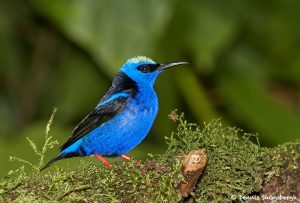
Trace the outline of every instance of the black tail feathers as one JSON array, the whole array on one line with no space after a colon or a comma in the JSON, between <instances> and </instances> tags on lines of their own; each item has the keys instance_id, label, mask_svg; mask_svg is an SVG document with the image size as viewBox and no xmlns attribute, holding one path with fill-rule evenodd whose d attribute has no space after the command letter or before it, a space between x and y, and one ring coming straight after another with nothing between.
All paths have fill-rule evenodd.
<instances>
[{"instance_id":1,"label":"black tail feathers","mask_svg":"<svg viewBox=\"0 0 300 203\"><path fill-rule=\"evenodd\" d=\"M41 171L45 169L51 165L55 162L62 159L68 158L70 157L68 153L61 153L59 154L51 160L45 165L39 170Z\"/></svg>"}]
</instances>

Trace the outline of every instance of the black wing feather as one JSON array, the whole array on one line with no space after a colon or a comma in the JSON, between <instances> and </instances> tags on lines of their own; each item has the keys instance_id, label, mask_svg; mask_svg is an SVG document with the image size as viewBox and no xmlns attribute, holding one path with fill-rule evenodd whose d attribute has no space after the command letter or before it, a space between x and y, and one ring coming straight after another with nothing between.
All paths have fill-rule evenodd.
<instances>
[{"instance_id":1,"label":"black wing feather","mask_svg":"<svg viewBox=\"0 0 300 203\"><path fill-rule=\"evenodd\" d=\"M113 100L105 104L98 107L82 120L75 128L72 133L72 135L67 141L60 149L61 151L65 149L74 143L85 135L92 130L113 118L118 114L125 109L126 105L127 97L121 97ZM129 97L135 97L138 91L137 83L129 77L123 72L119 71L114 78L113 82L111 87L104 97L99 101L102 102L108 99L112 96L117 93L124 92L129 93Z\"/></svg>"},{"instance_id":2,"label":"black wing feather","mask_svg":"<svg viewBox=\"0 0 300 203\"><path fill-rule=\"evenodd\" d=\"M79 123L75 128L72 133L72 135L67 141L64 145L62 145L60 149L61 151L65 149L74 143L85 135L89 132L106 122L110 120L125 109L126 105L127 98L125 97L121 97L113 100L105 104L98 107L94 110Z\"/></svg>"}]
</instances>

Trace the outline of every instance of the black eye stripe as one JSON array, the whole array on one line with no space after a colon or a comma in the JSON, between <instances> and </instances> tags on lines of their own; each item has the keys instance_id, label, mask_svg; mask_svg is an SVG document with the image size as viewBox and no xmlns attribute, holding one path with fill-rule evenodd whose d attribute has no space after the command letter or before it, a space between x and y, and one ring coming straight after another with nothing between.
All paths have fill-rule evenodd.
<instances>
[{"instance_id":1,"label":"black eye stripe","mask_svg":"<svg viewBox=\"0 0 300 203\"><path fill-rule=\"evenodd\" d=\"M160 64L144 64L139 66L138 65L137 69L142 72L145 73L153 72L154 71L158 68Z\"/></svg>"}]
</instances>

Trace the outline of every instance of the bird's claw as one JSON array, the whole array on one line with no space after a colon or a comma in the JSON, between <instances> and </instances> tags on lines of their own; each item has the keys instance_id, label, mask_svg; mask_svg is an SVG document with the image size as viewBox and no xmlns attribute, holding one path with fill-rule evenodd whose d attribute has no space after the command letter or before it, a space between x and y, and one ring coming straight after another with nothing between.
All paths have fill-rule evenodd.
<instances>
[{"instance_id":1,"label":"bird's claw","mask_svg":"<svg viewBox=\"0 0 300 203\"><path fill-rule=\"evenodd\" d=\"M131 158L125 155L121 155L120 157L127 161L130 161L131 159Z\"/></svg>"}]
</instances>

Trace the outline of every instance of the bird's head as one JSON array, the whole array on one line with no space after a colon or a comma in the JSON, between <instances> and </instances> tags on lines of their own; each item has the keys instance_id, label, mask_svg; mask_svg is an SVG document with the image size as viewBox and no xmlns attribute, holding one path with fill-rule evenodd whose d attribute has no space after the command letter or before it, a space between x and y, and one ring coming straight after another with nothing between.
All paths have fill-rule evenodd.
<instances>
[{"instance_id":1,"label":"bird's head","mask_svg":"<svg viewBox=\"0 0 300 203\"><path fill-rule=\"evenodd\" d=\"M187 62L176 62L162 63L158 63L149 58L148 58L144 56L138 56L127 60L125 64L121 67L120 71L124 72L124 73L136 82L140 84L146 84L153 85L157 77L161 72L174 66L183 64L187 64Z\"/></svg>"}]
</instances>

